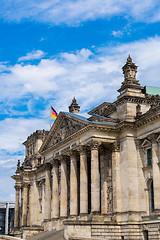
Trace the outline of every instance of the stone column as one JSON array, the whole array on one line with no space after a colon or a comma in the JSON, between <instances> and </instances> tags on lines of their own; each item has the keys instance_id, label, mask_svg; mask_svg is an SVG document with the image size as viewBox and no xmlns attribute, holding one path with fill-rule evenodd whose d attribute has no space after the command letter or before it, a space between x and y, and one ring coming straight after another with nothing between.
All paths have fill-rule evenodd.
<instances>
[{"instance_id":1,"label":"stone column","mask_svg":"<svg viewBox=\"0 0 160 240\"><path fill-rule=\"evenodd\" d=\"M106 214L108 213L107 208L107 186L108 188L107 181L107 162L108 160L106 154L106 147L105 149L104 147L100 149L100 168L101 174L100 172L101 176L101 212L102 214Z\"/></svg>"},{"instance_id":2,"label":"stone column","mask_svg":"<svg viewBox=\"0 0 160 240\"><path fill-rule=\"evenodd\" d=\"M46 164L45 177L45 201L44 206L45 204L44 215L44 219L46 220L50 220L51 216L51 177L50 164Z\"/></svg>"},{"instance_id":3,"label":"stone column","mask_svg":"<svg viewBox=\"0 0 160 240\"><path fill-rule=\"evenodd\" d=\"M21 196L20 209L20 227L22 227L22 223L23 209L23 185L21 188Z\"/></svg>"},{"instance_id":4,"label":"stone column","mask_svg":"<svg viewBox=\"0 0 160 240\"><path fill-rule=\"evenodd\" d=\"M56 160L53 161L52 176L52 213L51 218L59 218L59 182L58 184L59 176L59 168L58 161Z\"/></svg>"},{"instance_id":5,"label":"stone column","mask_svg":"<svg viewBox=\"0 0 160 240\"><path fill-rule=\"evenodd\" d=\"M85 214L84 215L88 214L88 173L87 158L87 154L86 149L85 147L81 147L80 150L80 213L81 215Z\"/></svg>"},{"instance_id":6,"label":"stone column","mask_svg":"<svg viewBox=\"0 0 160 240\"><path fill-rule=\"evenodd\" d=\"M14 227L16 230L19 226L19 202L20 190L20 186L15 185L16 194L15 199L15 210L14 223Z\"/></svg>"},{"instance_id":7,"label":"stone column","mask_svg":"<svg viewBox=\"0 0 160 240\"><path fill-rule=\"evenodd\" d=\"M60 217L67 217L67 161L66 157L62 157L61 160L61 186L60 190L61 188L60 201Z\"/></svg>"},{"instance_id":8,"label":"stone column","mask_svg":"<svg viewBox=\"0 0 160 240\"><path fill-rule=\"evenodd\" d=\"M94 213L99 213L100 207L100 194L99 177L99 158L98 154L99 152L99 148L100 144L98 142L94 141L92 141L91 144L91 212Z\"/></svg>"},{"instance_id":9,"label":"stone column","mask_svg":"<svg viewBox=\"0 0 160 240\"><path fill-rule=\"evenodd\" d=\"M158 150L158 145L155 139L154 140L153 142L152 140L152 159L153 175L153 180L154 196L154 211L156 211L160 212L160 172L158 164L159 160L158 159L158 154L159 148Z\"/></svg>"},{"instance_id":10,"label":"stone column","mask_svg":"<svg viewBox=\"0 0 160 240\"><path fill-rule=\"evenodd\" d=\"M27 226L27 211L28 197L28 183L24 183L23 186L23 200L22 213L23 211L22 220L22 226Z\"/></svg>"},{"instance_id":11,"label":"stone column","mask_svg":"<svg viewBox=\"0 0 160 240\"><path fill-rule=\"evenodd\" d=\"M78 185L77 179L78 181L77 176L77 157L76 152L73 152L70 157L70 215L73 216L78 215L78 187L77 183Z\"/></svg>"},{"instance_id":12,"label":"stone column","mask_svg":"<svg viewBox=\"0 0 160 240\"><path fill-rule=\"evenodd\" d=\"M112 167L113 189L113 211L117 213L117 212L121 212L121 185L120 168L120 144L117 140L112 146ZM121 220L121 216L119 215L117 215L117 219L120 220Z\"/></svg>"},{"instance_id":13,"label":"stone column","mask_svg":"<svg viewBox=\"0 0 160 240\"><path fill-rule=\"evenodd\" d=\"M29 199L30 197L29 204L29 224L28 222L29 226L31 226L33 225L33 215L34 201L33 203L34 195L33 186L33 182L34 181L30 182L30 186Z\"/></svg>"}]
</instances>

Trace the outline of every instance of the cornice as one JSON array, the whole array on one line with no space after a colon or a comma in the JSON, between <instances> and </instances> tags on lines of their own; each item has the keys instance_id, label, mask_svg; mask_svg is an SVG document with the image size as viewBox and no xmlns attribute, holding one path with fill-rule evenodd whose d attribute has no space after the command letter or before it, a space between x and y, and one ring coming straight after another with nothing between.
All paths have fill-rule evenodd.
<instances>
[{"instance_id":1,"label":"cornice","mask_svg":"<svg viewBox=\"0 0 160 240\"><path fill-rule=\"evenodd\" d=\"M137 85L133 83L128 83L130 84L125 83L127 84L122 83L124 84L120 87L121 88L116 91L120 92L127 88L138 89L142 90L145 88L141 86L140 85L138 82L139 81L136 81Z\"/></svg>"},{"instance_id":2,"label":"cornice","mask_svg":"<svg viewBox=\"0 0 160 240\"><path fill-rule=\"evenodd\" d=\"M160 105L160 97L146 94L145 93L144 97L134 96L123 96L120 98L119 98L114 102L108 105L109 106L105 109L103 111L104 114L101 115L107 116L111 114L116 111L116 108L117 106L128 102L138 104L144 104L153 105L151 104L156 103ZM95 109L98 110L98 107ZM88 112L91 113L92 113L92 111Z\"/></svg>"},{"instance_id":3,"label":"cornice","mask_svg":"<svg viewBox=\"0 0 160 240\"><path fill-rule=\"evenodd\" d=\"M89 115L94 113L98 110L101 109L106 106L109 106L113 103L108 102L104 102L98 106L87 113L89 114Z\"/></svg>"},{"instance_id":4,"label":"cornice","mask_svg":"<svg viewBox=\"0 0 160 240\"><path fill-rule=\"evenodd\" d=\"M31 144L32 142L32 144L36 142L37 139L43 138L47 136L49 132L45 130L37 130L34 132L29 136L28 137L26 141L22 143L24 144L23 145L27 146Z\"/></svg>"},{"instance_id":5,"label":"cornice","mask_svg":"<svg viewBox=\"0 0 160 240\"><path fill-rule=\"evenodd\" d=\"M120 131L126 128L132 128L132 130L135 126L135 122L121 121L121 122L117 124L116 129L118 131Z\"/></svg>"},{"instance_id":6,"label":"cornice","mask_svg":"<svg viewBox=\"0 0 160 240\"><path fill-rule=\"evenodd\" d=\"M66 143L72 141L72 140L77 138L78 137L82 134L90 130L91 129L111 131L116 131L116 125L108 125L101 123L103 124L99 123L91 123L93 122L89 123L89 125L74 133L70 136L66 138L60 142L48 148L41 152L42 156L43 155L48 152L50 152L50 151L60 147L61 146L62 146Z\"/></svg>"},{"instance_id":7,"label":"cornice","mask_svg":"<svg viewBox=\"0 0 160 240\"><path fill-rule=\"evenodd\" d=\"M159 118L160 118L160 104L158 107L151 109L147 112L145 114L141 115L139 119L136 120L135 125L136 127L140 127L148 123L150 123Z\"/></svg>"}]
</instances>

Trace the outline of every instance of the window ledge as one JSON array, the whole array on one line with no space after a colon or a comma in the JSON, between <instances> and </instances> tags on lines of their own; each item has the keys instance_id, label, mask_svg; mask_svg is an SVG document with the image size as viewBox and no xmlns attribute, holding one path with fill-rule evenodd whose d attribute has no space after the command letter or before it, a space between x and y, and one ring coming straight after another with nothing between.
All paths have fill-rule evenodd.
<instances>
[{"instance_id":1,"label":"window ledge","mask_svg":"<svg viewBox=\"0 0 160 240\"><path fill-rule=\"evenodd\" d=\"M145 170L143 171L147 170L151 170L152 169L152 165L149 165L145 166L141 169Z\"/></svg>"}]
</instances>

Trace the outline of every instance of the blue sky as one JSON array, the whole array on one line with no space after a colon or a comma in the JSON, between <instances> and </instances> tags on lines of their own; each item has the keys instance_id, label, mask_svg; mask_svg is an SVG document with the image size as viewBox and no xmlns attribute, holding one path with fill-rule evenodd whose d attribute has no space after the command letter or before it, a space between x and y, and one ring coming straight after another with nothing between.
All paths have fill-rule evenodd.
<instances>
[{"instance_id":1,"label":"blue sky","mask_svg":"<svg viewBox=\"0 0 160 240\"><path fill-rule=\"evenodd\" d=\"M15 173L17 159L23 161L24 155L24 148L21 143L26 140L27 136L37 129L49 129L50 113L50 104L58 111L67 111L73 97L75 96L81 107L81 114L85 114L90 109L105 101L114 101L118 95L117 90L120 86L123 80L122 67L125 63L128 55L130 53L135 63L139 66L137 77L140 81L142 86L147 85L160 86L160 5L159 1L153 0L149 0L144 2L136 0L67 0L63 1L57 0L34 0L30 1L22 0L1 0L0 3L0 201L14 201L14 181L9 177Z\"/></svg>"}]
</instances>

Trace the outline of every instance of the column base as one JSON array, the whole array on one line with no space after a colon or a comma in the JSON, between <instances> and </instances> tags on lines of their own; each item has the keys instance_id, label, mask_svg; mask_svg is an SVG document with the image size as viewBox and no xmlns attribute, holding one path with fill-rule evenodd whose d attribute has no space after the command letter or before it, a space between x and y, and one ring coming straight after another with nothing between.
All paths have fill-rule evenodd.
<instances>
[{"instance_id":1,"label":"column base","mask_svg":"<svg viewBox=\"0 0 160 240\"><path fill-rule=\"evenodd\" d=\"M52 220L50 219L44 219L43 223L44 222L48 222Z\"/></svg>"},{"instance_id":2,"label":"column base","mask_svg":"<svg viewBox=\"0 0 160 240\"><path fill-rule=\"evenodd\" d=\"M21 229L19 228L21 227L14 227L13 230L13 232L15 232Z\"/></svg>"},{"instance_id":3,"label":"column base","mask_svg":"<svg viewBox=\"0 0 160 240\"><path fill-rule=\"evenodd\" d=\"M59 219L59 217L55 217L51 218L51 221L54 221Z\"/></svg>"},{"instance_id":4,"label":"column base","mask_svg":"<svg viewBox=\"0 0 160 240\"><path fill-rule=\"evenodd\" d=\"M79 216L83 216L90 215L88 213L80 213Z\"/></svg>"},{"instance_id":5,"label":"column base","mask_svg":"<svg viewBox=\"0 0 160 240\"><path fill-rule=\"evenodd\" d=\"M102 214L98 211L94 211L90 213L93 215L97 215Z\"/></svg>"},{"instance_id":6,"label":"column base","mask_svg":"<svg viewBox=\"0 0 160 240\"><path fill-rule=\"evenodd\" d=\"M64 220L65 219L69 217L67 216L60 216L60 220Z\"/></svg>"},{"instance_id":7,"label":"column base","mask_svg":"<svg viewBox=\"0 0 160 240\"><path fill-rule=\"evenodd\" d=\"M87 221L88 221L89 217L89 214L87 213L80 213L80 214L77 218L78 220Z\"/></svg>"}]
</instances>

